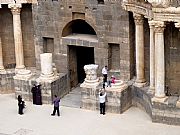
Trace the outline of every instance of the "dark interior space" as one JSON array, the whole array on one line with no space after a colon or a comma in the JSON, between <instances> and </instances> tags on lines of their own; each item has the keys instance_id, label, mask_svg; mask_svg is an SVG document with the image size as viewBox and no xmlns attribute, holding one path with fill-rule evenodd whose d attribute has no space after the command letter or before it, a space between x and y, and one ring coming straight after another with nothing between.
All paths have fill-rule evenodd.
<instances>
[{"instance_id":1,"label":"dark interior space","mask_svg":"<svg viewBox=\"0 0 180 135\"><path fill-rule=\"evenodd\" d=\"M77 83L82 83L84 80L86 76L84 69L84 65L90 64L94 64L94 48L92 47L86 47L70 45L68 46L69 54L69 60L68 65L69 63L69 67L68 71L69 69L70 84L71 88L75 87L79 84Z\"/></svg>"},{"instance_id":2,"label":"dark interior space","mask_svg":"<svg viewBox=\"0 0 180 135\"><path fill-rule=\"evenodd\" d=\"M136 60L135 56L136 57L135 42L135 24L133 16L133 13L131 12L129 12L129 38L130 42L129 40L130 44L130 77L132 80L135 75L136 77Z\"/></svg>"},{"instance_id":3,"label":"dark interior space","mask_svg":"<svg viewBox=\"0 0 180 135\"><path fill-rule=\"evenodd\" d=\"M179 29L178 29L175 27L173 22L170 22L170 23L166 25L166 30L165 28L164 33L165 39L164 37L165 43L165 79L166 85L165 83L166 90L165 92L167 96L175 96L180 95L180 60L179 56L180 52L180 48L179 44L180 38L180 34Z\"/></svg>"},{"instance_id":4,"label":"dark interior space","mask_svg":"<svg viewBox=\"0 0 180 135\"><path fill-rule=\"evenodd\" d=\"M84 65L90 64L94 64L94 48L92 47L78 47L80 46L76 47L77 55L77 68L78 78L78 82L81 83L83 82L86 76L84 69Z\"/></svg>"},{"instance_id":5,"label":"dark interior space","mask_svg":"<svg viewBox=\"0 0 180 135\"><path fill-rule=\"evenodd\" d=\"M63 30L62 35L64 37L70 35L74 33L79 34L87 34L96 35L96 32L94 30L87 22L83 20L78 19L76 20L75 20L67 24Z\"/></svg>"}]
</instances>

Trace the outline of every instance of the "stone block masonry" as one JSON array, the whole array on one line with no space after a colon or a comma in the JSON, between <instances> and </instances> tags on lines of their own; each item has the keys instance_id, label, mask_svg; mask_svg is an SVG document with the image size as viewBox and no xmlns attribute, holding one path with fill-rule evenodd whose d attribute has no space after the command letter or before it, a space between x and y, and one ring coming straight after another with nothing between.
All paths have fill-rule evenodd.
<instances>
[{"instance_id":1,"label":"stone block masonry","mask_svg":"<svg viewBox=\"0 0 180 135\"><path fill-rule=\"evenodd\" d=\"M107 96L106 108L106 112L117 113L122 113L130 107L131 107L132 96L131 93L131 88L130 90L128 86L127 88L121 91L119 90L110 90L112 89L106 90ZM101 85L98 86L94 88L82 88L81 95L82 95L81 106L82 108L92 110L99 110L99 90L101 87Z\"/></svg>"},{"instance_id":2,"label":"stone block masonry","mask_svg":"<svg viewBox=\"0 0 180 135\"><path fill-rule=\"evenodd\" d=\"M1 72L0 75L0 93L5 94L9 93L13 93L14 91L14 82L13 77L15 74L14 70L9 70L11 69L4 71L6 72Z\"/></svg>"},{"instance_id":3,"label":"stone block masonry","mask_svg":"<svg viewBox=\"0 0 180 135\"><path fill-rule=\"evenodd\" d=\"M41 89L42 103L48 103L48 104L52 103L53 97L54 93L55 94L60 97L62 97L69 92L67 80L67 74L60 74L60 76L52 81L50 82L46 81L48 82L41 81L43 82L39 82L37 78L40 76L34 75L28 79L24 80L26 79L15 78L14 80L15 96L16 98L18 95L22 95L23 98L28 101L32 101L32 94L31 90L33 85L38 83L41 84Z\"/></svg>"}]
</instances>

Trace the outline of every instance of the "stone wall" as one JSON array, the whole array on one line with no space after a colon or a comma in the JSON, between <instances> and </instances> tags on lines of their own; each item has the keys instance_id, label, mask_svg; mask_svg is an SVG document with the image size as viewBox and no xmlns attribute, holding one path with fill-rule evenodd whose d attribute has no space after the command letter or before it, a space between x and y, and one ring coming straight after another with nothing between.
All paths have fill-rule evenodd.
<instances>
[{"instance_id":1,"label":"stone wall","mask_svg":"<svg viewBox=\"0 0 180 135\"><path fill-rule=\"evenodd\" d=\"M2 44L3 55L3 59L4 67L8 69L16 67L15 66L15 48L14 43L13 26L13 21L12 14L10 10L7 5L3 5L1 9L0 7L0 23L1 29L0 29Z\"/></svg>"},{"instance_id":2,"label":"stone wall","mask_svg":"<svg viewBox=\"0 0 180 135\"><path fill-rule=\"evenodd\" d=\"M144 55L145 59L144 57L145 69L145 78L148 83L150 81L149 77L150 79L150 31L149 27L148 20L146 17L144 20L144 36L145 34L144 39Z\"/></svg>"},{"instance_id":3,"label":"stone wall","mask_svg":"<svg viewBox=\"0 0 180 135\"><path fill-rule=\"evenodd\" d=\"M33 13L33 21L35 29L35 41L36 47L35 45L36 55L36 64L37 68L41 68L39 66L40 61L38 55L43 52L43 37L52 38L54 39L54 57L53 61L57 66L57 70L60 72L67 73L67 44L62 43L62 33L66 25L74 20L81 19L86 21L95 31L97 35L98 41L98 45L94 46L95 50L94 49L95 59L95 63L99 65L98 74L101 74L101 70L104 65L108 65L108 43L116 44L120 44L120 71L122 74L122 78L126 79L126 80L130 79L130 61L129 38L129 25L128 21L129 21L128 13L121 8L121 1L114 2L112 3L108 1L103 4L98 4L96 0L78 1L63 0L61 1L39 1L37 5L33 5L32 11ZM85 46L87 44L82 44Z\"/></svg>"},{"instance_id":4,"label":"stone wall","mask_svg":"<svg viewBox=\"0 0 180 135\"><path fill-rule=\"evenodd\" d=\"M167 124L172 125L180 125L180 106L177 106L177 102L178 98L179 97L172 96L168 97L164 102L161 102L153 101L152 116L152 121L154 122Z\"/></svg>"},{"instance_id":5,"label":"stone wall","mask_svg":"<svg viewBox=\"0 0 180 135\"><path fill-rule=\"evenodd\" d=\"M2 40L3 60L4 66L6 69L14 68L16 64L15 59L15 47L14 43L13 24L13 17L11 11L8 7L7 5L2 5L2 8L0 8L0 23L1 27L0 31ZM21 10L21 23L22 27L23 45L24 54L25 66L28 67L35 67L35 57L34 38L34 33L32 17L32 9L30 4L24 4Z\"/></svg>"},{"instance_id":6,"label":"stone wall","mask_svg":"<svg viewBox=\"0 0 180 135\"><path fill-rule=\"evenodd\" d=\"M130 11L129 13L129 43L130 47L129 45L130 55L130 79L134 79L133 78L135 75L136 69L135 64L136 66L135 61L135 55L136 57L135 48L135 23L133 17L133 15Z\"/></svg>"},{"instance_id":7,"label":"stone wall","mask_svg":"<svg viewBox=\"0 0 180 135\"><path fill-rule=\"evenodd\" d=\"M179 86L180 88L180 60L179 56L180 52L179 40L180 34L179 30L176 28L175 27L173 23L169 23L166 27L164 34L165 33L165 67L166 74L165 72L166 82L165 80L166 84L167 95L180 95L180 91Z\"/></svg>"},{"instance_id":8,"label":"stone wall","mask_svg":"<svg viewBox=\"0 0 180 135\"><path fill-rule=\"evenodd\" d=\"M107 95L106 108L106 112L117 113L122 113L131 107L132 103L132 98L131 89L127 88L123 90L106 90ZM81 88L81 107L85 109L94 110L99 110L99 89L102 87L100 86L99 86L95 88Z\"/></svg>"},{"instance_id":9,"label":"stone wall","mask_svg":"<svg viewBox=\"0 0 180 135\"><path fill-rule=\"evenodd\" d=\"M151 101L152 95L147 93L148 89L148 87L146 87L142 89L139 88L134 86L131 86L132 92L132 97L133 95L132 101L132 105L137 107L143 110L151 117L152 117L152 105Z\"/></svg>"},{"instance_id":10,"label":"stone wall","mask_svg":"<svg viewBox=\"0 0 180 135\"><path fill-rule=\"evenodd\" d=\"M32 6L30 4L26 4L22 6L21 15L22 32L23 38L23 42L24 58L24 62L26 67L35 67L35 54L34 37L34 31L32 17Z\"/></svg>"},{"instance_id":11,"label":"stone wall","mask_svg":"<svg viewBox=\"0 0 180 135\"><path fill-rule=\"evenodd\" d=\"M53 98L54 94L57 94L57 96L62 97L69 92L68 83L67 79L68 79L66 74L60 74L60 76L52 81L38 81L39 76L35 75L32 76L28 79L14 78L15 97L19 96L17 95L22 95L23 98L28 101L32 101L32 94L31 90L33 86L33 85L38 83L41 84L41 89L42 103L48 103L48 104L52 103Z\"/></svg>"},{"instance_id":12,"label":"stone wall","mask_svg":"<svg viewBox=\"0 0 180 135\"><path fill-rule=\"evenodd\" d=\"M1 71L0 76L0 93L6 94L9 93L14 93L14 82L13 77L15 74L14 70L9 70L11 69L7 70L7 71L3 73Z\"/></svg>"}]
</instances>

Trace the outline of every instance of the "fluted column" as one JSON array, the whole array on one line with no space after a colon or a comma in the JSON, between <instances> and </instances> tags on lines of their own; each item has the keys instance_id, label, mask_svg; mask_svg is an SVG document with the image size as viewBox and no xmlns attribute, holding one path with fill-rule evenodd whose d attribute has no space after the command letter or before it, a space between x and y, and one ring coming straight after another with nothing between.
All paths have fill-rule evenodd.
<instances>
[{"instance_id":1,"label":"fluted column","mask_svg":"<svg viewBox=\"0 0 180 135\"><path fill-rule=\"evenodd\" d=\"M149 89L154 91L155 87L155 41L154 26L155 25L154 21L149 21L150 35L150 88Z\"/></svg>"},{"instance_id":2,"label":"fluted column","mask_svg":"<svg viewBox=\"0 0 180 135\"><path fill-rule=\"evenodd\" d=\"M3 60L2 47L1 36L0 39L0 72L3 71L4 71Z\"/></svg>"},{"instance_id":3,"label":"fluted column","mask_svg":"<svg viewBox=\"0 0 180 135\"><path fill-rule=\"evenodd\" d=\"M13 15L13 23L14 37L15 49L16 65L16 69L23 69L25 68L24 63L23 47L22 35L21 24L20 14L21 8L21 4L10 4L8 5L10 9L11 7L11 11Z\"/></svg>"},{"instance_id":4,"label":"fluted column","mask_svg":"<svg viewBox=\"0 0 180 135\"><path fill-rule=\"evenodd\" d=\"M157 22L155 25L155 29L154 27L155 33L155 50L156 58L155 56L156 62L155 60L156 64L155 62L156 75L155 90L155 97L161 98L165 97L165 62L164 58L165 60L164 53L164 29L165 27L164 22Z\"/></svg>"},{"instance_id":5,"label":"fluted column","mask_svg":"<svg viewBox=\"0 0 180 135\"><path fill-rule=\"evenodd\" d=\"M136 80L135 85L138 87L143 87L145 85L145 81L144 66L144 38L143 17L142 15L134 14L135 26L135 30L136 40L135 45L136 43Z\"/></svg>"}]
</instances>

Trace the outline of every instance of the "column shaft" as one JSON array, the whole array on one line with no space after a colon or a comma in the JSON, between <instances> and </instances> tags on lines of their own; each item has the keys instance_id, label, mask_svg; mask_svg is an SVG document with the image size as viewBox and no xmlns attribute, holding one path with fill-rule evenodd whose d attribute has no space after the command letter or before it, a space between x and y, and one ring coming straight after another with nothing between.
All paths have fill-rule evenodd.
<instances>
[{"instance_id":1,"label":"column shaft","mask_svg":"<svg viewBox=\"0 0 180 135\"><path fill-rule=\"evenodd\" d=\"M0 39L0 70L4 70L3 61L2 46L1 36Z\"/></svg>"},{"instance_id":2,"label":"column shaft","mask_svg":"<svg viewBox=\"0 0 180 135\"><path fill-rule=\"evenodd\" d=\"M16 65L16 69L23 69L25 68L24 63L23 45L22 37L21 22L20 16L21 6L20 4L13 4L15 5L11 5L11 9L13 16L13 25L14 35L15 49Z\"/></svg>"},{"instance_id":3,"label":"column shaft","mask_svg":"<svg viewBox=\"0 0 180 135\"><path fill-rule=\"evenodd\" d=\"M156 59L155 63L156 61L155 67L156 65L156 74L155 91L155 97L161 98L165 97L165 68L164 51L164 25L162 25L158 26L160 25L157 26L156 24L155 29L155 46L156 52L155 50L156 55ZM164 24L162 21L161 24L163 23Z\"/></svg>"},{"instance_id":4,"label":"column shaft","mask_svg":"<svg viewBox=\"0 0 180 135\"><path fill-rule=\"evenodd\" d=\"M149 21L150 33L150 90L154 90L155 88L155 41L154 26L153 21Z\"/></svg>"},{"instance_id":5,"label":"column shaft","mask_svg":"<svg viewBox=\"0 0 180 135\"><path fill-rule=\"evenodd\" d=\"M136 85L140 87L142 87L145 83L144 67L144 38L143 17L139 15L137 17L136 15L134 16L136 27L136 34L135 32L136 38Z\"/></svg>"}]
</instances>

